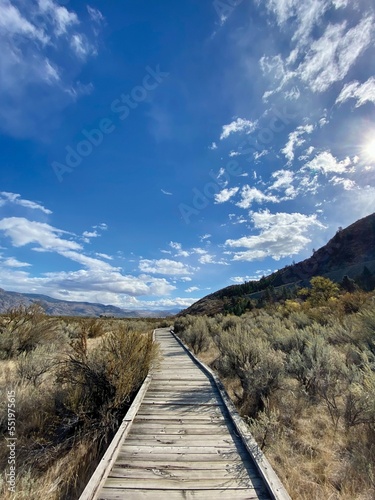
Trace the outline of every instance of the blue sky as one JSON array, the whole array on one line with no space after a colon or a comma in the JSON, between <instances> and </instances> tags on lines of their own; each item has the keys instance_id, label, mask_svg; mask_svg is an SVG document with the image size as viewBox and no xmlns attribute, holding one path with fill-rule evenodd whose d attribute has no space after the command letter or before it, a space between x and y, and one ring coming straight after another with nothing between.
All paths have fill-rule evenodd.
<instances>
[{"instance_id":1,"label":"blue sky","mask_svg":"<svg viewBox=\"0 0 375 500\"><path fill-rule=\"evenodd\" d=\"M110 1L0 0L0 159L1 165L0 220L0 287L8 290L47 294L57 298L98 302L134 309L184 308L203 296L225 286L253 279L311 255L312 249L324 245L337 229L375 211L375 49L375 8L372 0L216 0Z\"/></svg>"}]
</instances>

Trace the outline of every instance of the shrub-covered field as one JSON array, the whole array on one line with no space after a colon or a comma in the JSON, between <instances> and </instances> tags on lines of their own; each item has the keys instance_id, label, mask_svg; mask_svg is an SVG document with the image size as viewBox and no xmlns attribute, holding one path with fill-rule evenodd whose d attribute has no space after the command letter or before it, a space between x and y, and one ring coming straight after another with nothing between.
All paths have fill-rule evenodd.
<instances>
[{"instance_id":1,"label":"shrub-covered field","mask_svg":"<svg viewBox=\"0 0 375 500\"><path fill-rule=\"evenodd\" d=\"M326 283L317 280L310 290L302 290L301 299L289 300L260 309L255 309L240 316L188 316L175 319L175 332L207 363L216 370L259 444L265 452L293 499L318 500L326 499L369 500L374 498L375 486L375 305L373 295L359 291L348 293L334 287L325 295Z\"/></svg>"},{"instance_id":2,"label":"shrub-covered field","mask_svg":"<svg viewBox=\"0 0 375 500\"><path fill-rule=\"evenodd\" d=\"M156 321L136 320L57 318L47 317L38 305L26 308L19 307L0 317L0 423L3 442L0 448L0 467L3 472L10 472L10 448L6 446L5 437L9 437L9 430L15 429L15 467L16 477L15 494L10 489L11 484L2 473L0 481L0 497L4 499L41 499L56 500L70 498L78 498L114 434L156 356L155 347L152 343L152 332ZM13 404L15 408L15 419L13 424L12 416Z\"/></svg>"}]
</instances>

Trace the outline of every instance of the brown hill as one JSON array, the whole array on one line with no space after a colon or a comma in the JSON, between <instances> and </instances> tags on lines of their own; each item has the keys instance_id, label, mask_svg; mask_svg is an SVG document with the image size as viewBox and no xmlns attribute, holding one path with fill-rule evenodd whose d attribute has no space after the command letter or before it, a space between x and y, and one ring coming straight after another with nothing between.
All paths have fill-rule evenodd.
<instances>
[{"instance_id":1,"label":"brown hill","mask_svg":"<svg viewBox=\"0 0 375 500\"><path fill-rule=\"evenodd\" d=\"M180 313L180 315L192 314L196 315L203 314L212 315L224 311L229 302L233 304L242 299L256 299L263 295L266 289L272 287L279 290L307 285L313 276L324 276L339 283L345 275L357 281L361 286L361 276L364 272L370 275L375 272L375 213L374 213L357 221L344 229L340 228L329 242L314 253L311 257L300 262L286 267L258 281L252 281L239 285L232 285L207 296L201 299Z\"/></svg>"}]
</instances>

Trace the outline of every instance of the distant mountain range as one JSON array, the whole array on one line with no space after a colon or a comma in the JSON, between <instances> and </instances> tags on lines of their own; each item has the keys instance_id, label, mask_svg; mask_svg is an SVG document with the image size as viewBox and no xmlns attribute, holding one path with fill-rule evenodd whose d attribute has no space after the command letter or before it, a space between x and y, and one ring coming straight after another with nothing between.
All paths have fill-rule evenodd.
<instances>
[{"instance_id":1,"label":"distant mountain range","mask_svg":"<svg viewBox=\"0 0 375 500\"><path fill-rule=\"evenodd\" d=\"M183 311L178 315L195 314L205 314L212 315L225 311L225 305L241 297L258 299L268 287L276 289L292 287L296 285L305 286L313 276L324 276L336 282L340 282L346 274L351 279L360 278L363 272L374 281L375 267L375 212L365 218L361 219L344 229L339 228L335 235L326 245L315 251L311 257L303 261L286 267L258 281L252 281L239 285L232 285L207 296L201 299Z\"/></svg>"},{"instance_id":2,"label":"distant mountain range","mask_svg":"<svg viewBox=\"0 0 375 500\"><path fill-rule=\"evenodd\" d=\"M5 312L11 308L21 305L31 305L35 303L41 304L47 314L55 316L74 316L99 317L99 316L132 318L151 317L164 317L176 314L179 310L154 311L148 310L125 310L115 306L95 303L66 301L53 298L45 295L35 294L21 293L6 291L0 288L0 313Z\"/></svg>"}]
</instances>

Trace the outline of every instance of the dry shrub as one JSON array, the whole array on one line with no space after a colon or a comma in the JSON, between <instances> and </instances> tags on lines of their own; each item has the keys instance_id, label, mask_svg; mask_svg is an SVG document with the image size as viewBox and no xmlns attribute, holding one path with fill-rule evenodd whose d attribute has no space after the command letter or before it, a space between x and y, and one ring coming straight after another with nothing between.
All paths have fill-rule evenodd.
<instances>
[{"instance_id":1,"label":"dry shrub","mask_svg":"<svg viewBox=\"0 0 375 500\"><path fill-rule=\"evenodd\" d=\"M356 293L343 295L322 305L314 306L311 302L302 304L286 301L286 306L255 310L238 317L221 315L204 320L211 338L217 346L218 357L212 365L218 373L241 413L248 418L251 428L292 498L307 500L373 500L375 488L375 314L370 294ZM183 337L189 329L193 329L196 320L190 317L178 319L179 334Z\"/></svg>"},{"instance_id":2,"label":"dry shrub","mask_svg":"<svg viewBox=\"0 0 375 500\"><path fill-rule=\"evenodd\" d=\"M46 374L50 372L55 367L59 357L55 354L58 352L58 348L56 344L51 344L49 345L38 345L32 352L24 352L20 354L17 360L17 372L21 381L31 383L35 386L40 385Z\"/></svg>"},{"instance_id":3,"label":"dry shrub","mask_svg":"<svg viewBox=\"0 0 375 500\"><path fill-rule=\"evenodd\" d=\"M56 341L58 335L57 330L58 325L56 320L46 316L43 309L38 304L34 304L28 307L22 306L12 309L6 313L6 318L1 327L0 336L0 355L1 359L9 359L15 357L20 353L27 353L33 350L39 345L50 342Z\"/></svg>"},{"instance_id":4,"label":"dry shrub","mask_svg":"<svg viewBox=\"0 0 375 500\"><path fill-rule=\"evenodd\" d=\"M51 335L29 336L34 342L32 350L16 351L17 359L0 361L0 392L6 395L6 389L14 388L16 398L17 468L16 496L8 491L8 485L2 480L0 484L0 497L5 499L16 498L20 500L44 498L54 500L78 497L101 457L155 358L155 348L152 342L152 335L134 331L142 322L117 322L116 330L102 337L93 348L87 348L87 330L81 331L78 320L61 321L48 323L53 326ZM5 321L12 324L15 332L25 332L24 325L31 322L28 317L22 319L16 313ZM0 429L4 434L7 429L7 416L6 397L0 401ZM0 447L0 466L4 471L7 467L8 451L6 447ZM66 329L67 325L78 327L76 332L71 331L70 346ZM56 345L46 340L52 337L60 339ZM41 322L48 320L42 315Z\"/></svg>"},{"instance_id":5,"label":"dry shrub","mask_svg":"<svg viewBox=\"0 0 375 500\"><path fill-rule=\"evenodd\" d=\"M273 349L268 341L261 338L255 335L251 328L244 325L237 325L234 329L224 332L219 339L218 348L222 355L221 362L218 366L224 376L232 377L237 376L240 380L243 391L243 396L241 404L242 410L247 412L250 416L254 416L264 407L264 399L268 397L278 388L284 372L284 354L280 351Z\"/></svg>"},{"instance_id":6,"label":"dry shrub","mask_svg":"<svg viewBox=\"0 0 375 500\"><path fill-rule=\"evenodd\" d=\"M102 336L105 332L105 325L104 320L93 318L85 319L80 320L79 324L82 334L87 338L96 338Z\"/></svg>"}]
</instances>

